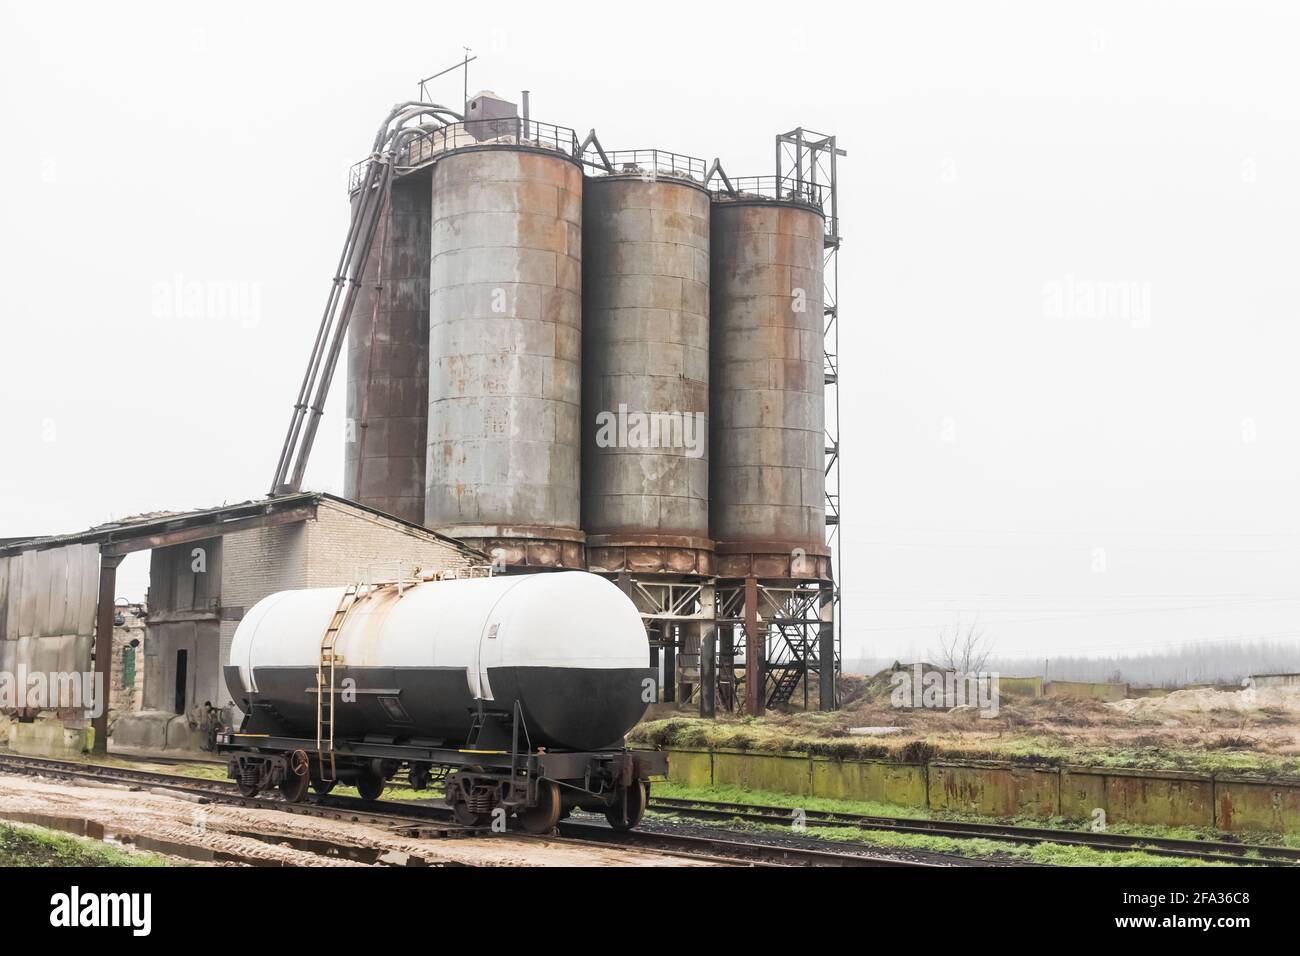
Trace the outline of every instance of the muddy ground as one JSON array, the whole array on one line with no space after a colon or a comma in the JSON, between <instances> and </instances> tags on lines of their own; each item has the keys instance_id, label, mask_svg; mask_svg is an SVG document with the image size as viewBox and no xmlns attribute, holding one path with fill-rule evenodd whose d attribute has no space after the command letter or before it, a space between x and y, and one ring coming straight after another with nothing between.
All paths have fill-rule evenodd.
<instances>
[{"instance_id":1,"label":"muddy ground","mask_svg":"<svg viewBox=\"0 0 1300 956\"><path fill-rule=\"evenodd\" d=\"M551 839L503 836L413 839L376 826L211 803L201 804L156 790L135 790L121 785L97 783L83 784L0 773L0 818L111 840L163 854L178 863L328 866L383 865L414 866L692 866L695 861L646 851L576 845ZM307 848L339 843L354 850L355 860L332 858Z\"/></svg>"}]
</instances>

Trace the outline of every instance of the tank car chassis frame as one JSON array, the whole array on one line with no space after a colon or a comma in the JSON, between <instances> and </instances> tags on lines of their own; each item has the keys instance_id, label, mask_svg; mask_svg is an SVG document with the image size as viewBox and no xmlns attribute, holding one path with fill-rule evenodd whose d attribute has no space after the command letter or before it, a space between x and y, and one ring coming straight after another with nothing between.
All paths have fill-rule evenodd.
<instances>
[{"instance_id":1,"label":"tank car chassis frame","mask_svg":"<svg viewBox=\"0 0 1300 956\"><path fill-rule=\"evenodd\" d=\"M648 799L648 778L668 774L668 755L664 752L613 748L594 751L547 750L520 744L528 738L521 715L489 714L475 714L475 738L464 747L448 747L434 741L395 741L384 737L336 740L332 752L339 782L356 784L364 799L377 800L385 784L405 764L414 789L424 789L431 779L442 778L445 800L461 824L486 826L516 812L527 831L547 832L574 808L603 812L617 829L629 829L639 821ZM216 751L228 758L228 775L247 796L278 786L291 803L304 799L309 784L320 793L328 793L335 781L316 771L331 754L320 750L314 738L231 731L217 734Z\"/></svg>"}]
</instances>

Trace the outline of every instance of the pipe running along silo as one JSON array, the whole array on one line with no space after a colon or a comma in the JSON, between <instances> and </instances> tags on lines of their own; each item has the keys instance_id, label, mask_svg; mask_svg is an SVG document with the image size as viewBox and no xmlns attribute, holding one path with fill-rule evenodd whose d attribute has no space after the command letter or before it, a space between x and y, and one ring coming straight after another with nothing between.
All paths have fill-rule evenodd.
<instances>
[{"instance_id":1,"label":"pipe running along silo","mask_svg":"<svg viewBox=\"0 0 1300 956\"><path fill-rule=\"evenodd\" d=\"M430 362L425 525L473 544L504 565L583 568L580 508L582 170L561 134L550 138L559 148L520 143L515 135L498 135L484 142L460 133L434 165L432 187ZM492 122L515 134L520 127L513 120Z\"/></svg>"},{"instance_id":2,"label":"pipe running along silo","mask_svg":"<svg viewBox=\"0 0 1300 956\"><path fill-rule=\"evenodd\" d=\"M585 184L583 222L584 345L583 519L590 570L706 574L711 573L708 486L710 196L703 186L688 178L660 175L658 169L589 177Z\"/></svg>"},{"instance_id":3,"label":"pipe running along silo","mask_svg":"<svg viewBox=\"0 0 1300 956\"><path fill-rule=\"evenodd\" d=\"M712 211L711 326L711 523L715 540L717 573L720 578L830 578L829 549L825 542L825 441L823 313L823 215L815 204L785 199L769 199L744 192L716 193Z\"/></svg>"},{"instance_id":4,"label":"pipe running along silo","mask_svg":"<svg viewBox=\"0 0 1300 956\"><path fill-rule=\"evenodd\" d=\"M428 408L429 225L429 176L416 174L393 181L349 323L347 364L345 458L345 497L417 524L424 521L426 424Z\"/></svg>"}]
</instances>

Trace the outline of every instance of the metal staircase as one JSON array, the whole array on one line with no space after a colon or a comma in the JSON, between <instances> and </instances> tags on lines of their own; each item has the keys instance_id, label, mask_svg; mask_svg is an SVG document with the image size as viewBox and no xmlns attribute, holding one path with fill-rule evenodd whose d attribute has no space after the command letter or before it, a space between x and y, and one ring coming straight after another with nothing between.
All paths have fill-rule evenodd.
<instances>
[{"instance_id":1,"label":"metal staircase","mask_svg":"<svg viewBox=\"0 0 1300 956\"><path fill-rule=\"evenodd\" d=\"M775 654L768 660L766 668L770 688L767 707L789 704L796 690L807 674L809 681L818 672L819 664L814 655L810 655L807 637L803 624L782 621L775 622L783 639L782 643L777 645Z\"/></svg>"}]
</instances>

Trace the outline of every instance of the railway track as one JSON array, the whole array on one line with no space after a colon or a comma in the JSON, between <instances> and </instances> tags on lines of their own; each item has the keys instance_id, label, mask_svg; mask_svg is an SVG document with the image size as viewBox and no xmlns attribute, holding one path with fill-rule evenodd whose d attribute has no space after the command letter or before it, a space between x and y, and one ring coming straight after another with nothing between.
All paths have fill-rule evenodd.
<instances>
[{"instance_id":1,"label":"railway track","mask_svg":"<svg viewBox=\"0 0 1300 956\"><path fill-rule=\"evenodd\" d=\"M1300 850L1254 844L1155 837L918 818L899 818L803 810L803 825L809 828L856 828L865 832L878 831L948 837L958 839L983 839L1023 845L1050 843L1114 852L1141 852L1153 855L1217 862L1278 866L1300 865ZM681 817L713 821L737 821L762 825L791 827L793 808L736 803L652 797L648 806L649 810Z\"/></svg>"},{"instance_id":2,"label":"railway track","mask_svg":"<svg viewBox=\"0 0 1300 956\"><path fill-rule=\"evenodd\" d=\"M464 827L453 822L449 808L395 801L370 801L338 795L314 795L302 803L289 803L277 796L243 797L231 782L104 764L96 764L0 753L0 772L82 781L87 780L159 789L211 802L380 826L407 836L423 838L481 836L491 833L489 828ZM637 831L622 834L598 823L562 820L558 837L536 837L511 831L508 838L535 841L557 841L615 848L632 848L699 860L765 866L869 867L912 867L937 865L932 862L854 848L839 852L825 849L743 839L730 834L727 838Z\"/></svg>"}]
</instances>

